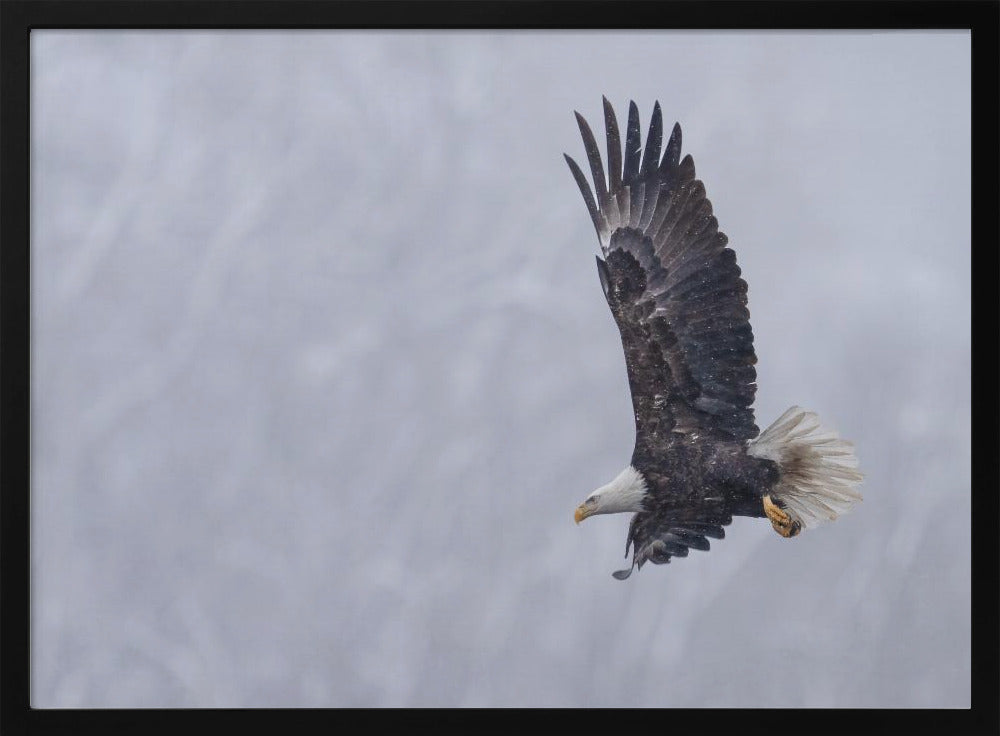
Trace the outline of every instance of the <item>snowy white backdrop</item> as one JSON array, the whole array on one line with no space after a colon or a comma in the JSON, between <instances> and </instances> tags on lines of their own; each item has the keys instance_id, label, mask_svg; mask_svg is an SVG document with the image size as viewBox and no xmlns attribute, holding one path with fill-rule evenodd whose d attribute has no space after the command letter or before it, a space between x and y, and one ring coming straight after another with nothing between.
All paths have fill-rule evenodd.
<instances>
[{"instance_id":1,"label":"snowy white backdrop","mask_svg":"<svg viewBox=\"0 0 1000 736\"><path fill-rule=\"evenodd\" d=\"M967 33L429 33L35 32L32 37L32 700L34 706L968 706L970 687L970 41ZM762 428L793 402L811 408L855 441L866 477L863 505L835 524L784 541L762 520L737 519L712 549L618 582L628 517L602 517L574 526L574 506L628 461L633 433L622 352L594 270L596 236L561 153L583 159L574 108L602 135L601 94L620 111L635 98L646 127L654 99L677 121L747 280L759 365L757 419Z\"/></svg>"}]
</instances>

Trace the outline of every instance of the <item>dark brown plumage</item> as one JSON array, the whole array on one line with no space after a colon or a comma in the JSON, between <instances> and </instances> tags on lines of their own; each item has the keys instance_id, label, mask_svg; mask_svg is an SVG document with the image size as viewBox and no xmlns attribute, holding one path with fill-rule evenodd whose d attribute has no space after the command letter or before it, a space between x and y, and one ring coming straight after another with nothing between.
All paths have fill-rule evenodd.
<instances>
[{"instance_id":1,"label":"dark brown plumage","mask_svg":"<svg viewBox=\"0 0 1000 736\"><path fill-rule=\"evenodd\" d=\"M632 567L614 574L622 579L649 560L660 565L693 549L708 550L709 538L720 539L734 515L764 517L763 497L779 486L782 476L778 443L753 452L751 441L759 435L752 408L756 386L755 355L747 305L747 286L713 212L690 155L681 158L681 128L675 124L661 159L662 117L659 103L655 105L644 149L641 144L638 108L631 102L623 152L613 107L604 99L608 170L607 179L595 137L583 116L576 114L594 183L593 193L577 162L565 156L595 225L605 259L597 258L601 286L622 338L635 418L636 441L631 463L645 481L645 496L629 527L626 551L633 550Z\"/></svg>"}]
</instances>

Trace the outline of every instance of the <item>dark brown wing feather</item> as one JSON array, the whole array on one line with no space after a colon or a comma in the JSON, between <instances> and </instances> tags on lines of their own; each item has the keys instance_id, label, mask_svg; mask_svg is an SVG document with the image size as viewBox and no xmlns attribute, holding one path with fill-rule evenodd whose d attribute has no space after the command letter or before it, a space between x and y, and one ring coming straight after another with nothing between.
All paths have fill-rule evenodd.
<instances>
[{"instance_id":1,"label":"dark brown wing feather","mask_svg":"<svg viewBox=\"0 0 1000 736\"><path fill-rule=\"evenodd\" d=\"M755 356L747 302L747 287L725 235L720 233L702 182L696 179L691 155L680 159L681 129L675 124L661 159L662 119L659 103L655 105L646 144L642 151L637 107L631 102L624 157L612 106L604 99L609 171L607 182L596 141L584 118L577 116L595 184L596 200L579 166L566 157L587 204L607 261L597 259L607 299L622 336L636 420L637 451L666 449L680 433L743 441L758 435L752 409L756 385Z\"/></svg>"},{"instance_id":2,"label":"dark brown wing feather","mask_svg":"<svg viewBox=\"0 0 1000 736\"><path fill-rule=\"evenodd\" d=\"M707 551L710 547L709 538L723 539L725 535L724 526L732 522L732 515L723 503L702 503L696 506L674 509L669 515L658 511L636 513L630 524L625 553L627 558L630 546L635 545L632 563L628 568L614 572L613 576L621 581L628 578L635 567L641 568L647 560L657 564L667 564L672 557L686 557L689 549Z\"/></svg>"}]
</instances>

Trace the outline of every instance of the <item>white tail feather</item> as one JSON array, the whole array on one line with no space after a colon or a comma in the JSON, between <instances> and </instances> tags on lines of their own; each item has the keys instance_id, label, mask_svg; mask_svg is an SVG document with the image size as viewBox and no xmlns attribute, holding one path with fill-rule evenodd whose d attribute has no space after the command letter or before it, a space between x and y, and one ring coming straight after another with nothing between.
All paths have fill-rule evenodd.
<instances>
[{"instance_id":1,"label":"white tail feather","mask_svg":"<svg viewBox=\"0 0 1000 736\"><path fill-rule=\"evenodd\" d=\"M804 527L811 528L821 523L834 520L851 509L863 497L856 487L863 479L851 442L841 439L836 432L822 426L819 417L814 413L793 405L759 436L748 444L748 454L774 461L780 466L781 477L771 496L783 504L784 510Z\"/></svg>"}]
</instances>

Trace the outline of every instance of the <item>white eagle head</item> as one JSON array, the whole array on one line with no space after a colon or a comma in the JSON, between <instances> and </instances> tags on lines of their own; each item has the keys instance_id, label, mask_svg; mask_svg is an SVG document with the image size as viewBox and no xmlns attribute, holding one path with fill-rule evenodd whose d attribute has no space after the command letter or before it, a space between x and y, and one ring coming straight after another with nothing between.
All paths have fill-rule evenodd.
<instances>
[{"instance_id":1,"label":"white eagle head","mask_svg":"<svg viewBox=\"0 0 1000 736\"><path fill-rule=\"evenodd\" d=\"M577 523L593 515L601 514L643 511L643 500L647 494L647 485L644 477L637 469L629 464L614 480L592 492L576 510L574 518Z\"/></svg>"}]
</instances>

